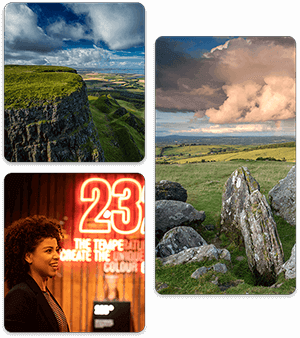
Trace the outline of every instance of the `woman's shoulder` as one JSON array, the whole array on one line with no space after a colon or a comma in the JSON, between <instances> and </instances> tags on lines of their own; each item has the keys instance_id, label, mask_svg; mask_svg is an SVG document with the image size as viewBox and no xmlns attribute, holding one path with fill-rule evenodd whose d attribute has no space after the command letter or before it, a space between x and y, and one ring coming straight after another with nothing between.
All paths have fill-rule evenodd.
<instances>
[{"instance_id":1,"label":"woman's shoulder","mask_svg":"<svg viewBox=\"0 0 300 338\"><path fill-rule=\"evenodd\" d=\"M4 303L5 321L5 327L7 331L12 332L23 332L32 331L33 326L31 321L35 321L38 302L37 297L33 290L27 285L28 284L24 282L16 285L9 291L5 297Z\"/></svg>"},{"instance_id":2,"label":"woman's shoulder","mask_svg":"<svg viewBox=\"0 0 300 338\"><path fill-rule=\"evenodd\" d=\"M5 301L8 302L12 302L16 301L20 304L21 301L23 300L27 302L34 302L36 298L36 294L32 289L26 282L23 282L16 285L11 289L10 289L5 297Z\"/></svg>"}]
</instances>

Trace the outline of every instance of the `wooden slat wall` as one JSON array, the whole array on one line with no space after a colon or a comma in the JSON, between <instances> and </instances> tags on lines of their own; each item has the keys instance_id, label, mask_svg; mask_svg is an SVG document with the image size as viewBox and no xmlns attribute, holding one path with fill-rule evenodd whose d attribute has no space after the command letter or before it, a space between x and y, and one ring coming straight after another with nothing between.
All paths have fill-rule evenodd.
<instances>
[{"instance_id":1,"label":"wooden slat wall","mask_svg":"<svg viewBox=\"0 0 300 338\"><path fill-rule=\"evenodd\" d=\"M8 174L5 179L5 227L20 218L37 214L61 220L67 215L68 219L65 223L67 234L63 245L69 248L75 248L73 239L78 227L76 215L84 210L84 205L81 211L76 204L76 198L78 198L79 184L89 177L104 177L100 174ZM60 262L59 274L53 279L48 281L48 287L62 307L67 317L72 332L92 332L93 300L104 300L103 285L103 263L91 262ZM119 274L118 284L119 300L131 301L131 331L136 332L143 330L145 323L145 279L142 272ZM114 233L109 235L104 234L103 238L126 238L122 235ZM120 177L116 174L105 174L116 179ZM132 178L138 177L141 182L141 175L131 174ZM139 234L136 238L144 240L144 235ZM93 237L89 234L81 234L81 237Z\"/></svg>"}]
</instances>

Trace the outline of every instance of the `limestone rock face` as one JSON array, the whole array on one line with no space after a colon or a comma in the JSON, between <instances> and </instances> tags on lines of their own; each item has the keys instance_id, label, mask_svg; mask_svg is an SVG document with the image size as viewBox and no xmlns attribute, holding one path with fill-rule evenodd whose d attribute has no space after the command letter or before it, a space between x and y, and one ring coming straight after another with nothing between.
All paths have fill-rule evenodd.
<instances>
[{"instance_id":1,"label":"limestone rock face","mask_svg":"<svg viewBox=\"0 0 300 338\"><path fill-rule=\"evenodd\" d=\"M167 180L160 180L162 181L156 183L155 188L155 199L156 201L161 200L175 200L179 201L186 202L187 198L187 190L182 187L182 185L176 182L172 182Z\"/></svg>"},{"instance_id":2,"label":"limestone rock face","mask_svg":"<svg viewBox=\"0 0 300 338\"><path fill-rule=\"evenodd\" d=\"M205 215L204 211L197 211L192 205L180 201L166 200L161 200L155 202L155 229L156 245L160 241L165 233L171 229L178 226L191 226L191 227L199 225L205 220Z\"/></svg>"},{"instance_id":3,"label":"limestone rock face","mask_svg":"<svg viewBox=\"0 0 300 338\"><path fill-rule=\"evenodd\" d=\"M64 162L68 161L83 162L104 162L104 156L102 148L99 141L97 131L93 121L89 106L87 92L85 82L81 87L77 89L69 95L62 98L58 98L51 100L45 100L38 106L34 106L30 108L14 108L5 110L4 118L5 122L5 158L11 162Z\"/></svg>"},{"instance_id":4,"label":"limestone rock face","mask_svg":"<svg viewBox=\"0 0 300 338\"><path fill-rule=\"evenodd\" d=\"M156 257L166 257L172 255L189 248L195 247L199 247L203 245L207 245L206 241L202 238L200 234L191 227L184 226L180 226L170 230L166 232L161 241L156 247Z\"/></svg>"},{"instance_id":5,"label":"limestone rock face","mask_svg":"<svg viewBox=\"0 0 300 338\"><path fill-rule=\"evenodd\" d=\"M249 267L256 279L258 284L265 285L271 285L274 281L279 270L284 260L282 246L278 235L276 223L274 221L271 209L267 202L266 198L261 194L259 185L251 175L247 168L243 167L235 171L226 182L222 199L221 224L221 232L227 233L228 237L240 244L241 239L245 246Z\"/></svg>"},{"instance_id":6,"label":"limestone rock face","mask_svg":"<svg viewBox=\"0 0 300 338\"><path fill-rule=\"evenodd\" d=\"M296 166L293 166L290 170L286 177L283 179L275 186L270 190L269 195L270 204L275 214L280 216L284 218L290 225L296 226Z\"/></svg>"}]
</instances>

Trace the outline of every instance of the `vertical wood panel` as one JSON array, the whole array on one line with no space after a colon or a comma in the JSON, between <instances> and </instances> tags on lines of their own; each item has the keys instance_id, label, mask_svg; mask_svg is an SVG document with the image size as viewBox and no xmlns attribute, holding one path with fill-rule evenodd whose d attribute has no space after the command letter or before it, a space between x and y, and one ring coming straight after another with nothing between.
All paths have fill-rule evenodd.
<instances>
[{"instance_id":1,"label":"vertical wood panel","mask_svg":"<svg viewBox=\"0 0 300 338\"><path fill-rule=\"evenodd\" d=\"M74 248L74 235L78 233L78 218L86 209L86 204L78 205L79 191L79 186L85 179L93 177L102 177L102 174L10 174L5 177L5 227L19 218L41 214L64 222L65 232L64 246L68 248ZM92 332L93 300L104 300L103 263L91 262L61 262L57 277L48 281L48 287L62 307L68 320L72 332ZM145 323L145 286L144 275L138 273L119 273L118 288L120 301L131 301L132 331L142 331ZM100 234L97 238L133 239L142 238L140 234L126 236L112 231L112 234ZM120 176L116 174L105 174L106 179L113 181ZM91 238L90 234L81 234L81 238ZM133 174L128 176L137 179L141 176Z\"/></svg>"}]
</instances>

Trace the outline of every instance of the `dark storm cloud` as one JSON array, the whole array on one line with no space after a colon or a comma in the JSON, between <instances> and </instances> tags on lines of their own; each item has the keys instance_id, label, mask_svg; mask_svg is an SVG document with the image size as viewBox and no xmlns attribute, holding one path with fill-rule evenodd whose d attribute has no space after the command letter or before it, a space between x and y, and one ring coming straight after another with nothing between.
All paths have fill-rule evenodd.
<instances>
[{"instance_id":1,"label":"dark storm cloud","mask_svg":"<svg viewBox=\"0 0 300 338\"><path fill-rule=\"evenodd\" d=\"M274 37L253 37L249 38L241 38L229 39L224 43L213 48L209 52L201 53L196 57L194 52L192 57L185 47L172 38L161 38L156 41L156 108L162 111L194 111L196 117L202 117L206 115L211 123L245 123L269 121L278 121L294 118L295 114L295 42L292 38Z\"/></svg>"},{"instance_id":2,"label":"dark storm cloud","mask_svg":"<svg viewBox=\"0 0 300 338\"><path fill-rule=\"evenodd\" d=\"M169 38L161 37L156 42L156 107L163 111L198 111L217 106L223 102L225 97L220 89L224 82L214 78L213 73L214 62L209 59L198 58L192 57L190 53L185 52L187 44L181 41L180 42ZM216 92L218 92L218 96L215 96ZM202 97L197 95L202 93Z\"/></svg>"}]
</instances>

